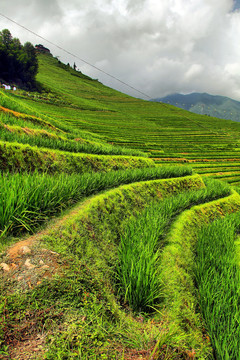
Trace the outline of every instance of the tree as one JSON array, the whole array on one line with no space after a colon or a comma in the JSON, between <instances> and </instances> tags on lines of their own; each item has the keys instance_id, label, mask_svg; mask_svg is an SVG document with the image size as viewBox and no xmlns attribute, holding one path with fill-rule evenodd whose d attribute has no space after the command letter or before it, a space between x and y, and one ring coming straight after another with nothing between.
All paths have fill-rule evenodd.
<instances>
[{"instance_id":1,"label":"tree","mask_svg":"<svg viewBox=\"0 0 240 360\"><path fill-rule=\"evenodd\" d=\"M34 46L29 42L25 43L23 47L19 39L13 38L9 30L5 29L0 32L0 75L1 79L7 82L15 82L23 85L28 88L34 88L36 83L35 79L38 69L38 64L37 57Z\"/></svg>"},{"instance_id":2,"label":"tree","mask_svg":"<svg viewBox=\"0 0 240 360\"><path fill-rule=\"evenodd\" d=\"M5 29L0 32L0 40L3 45L7 48L9 47L12 41L12 36L9 30L7 29Z\"/></svg>"},{"instance_id":3,"label":"tree","mask_svg":"<svg viewBox=\"0 0 240 360\"><path fill-rule=\"evenodd\" d=\"M35 78L37 74L38 70L38 63L36 55L34 46L29 42L28 42L23 45L24 62L22 63L23 67L22 78L23 78L25 83L31 83L35 82Z\"/></svg>"}]
</instances>

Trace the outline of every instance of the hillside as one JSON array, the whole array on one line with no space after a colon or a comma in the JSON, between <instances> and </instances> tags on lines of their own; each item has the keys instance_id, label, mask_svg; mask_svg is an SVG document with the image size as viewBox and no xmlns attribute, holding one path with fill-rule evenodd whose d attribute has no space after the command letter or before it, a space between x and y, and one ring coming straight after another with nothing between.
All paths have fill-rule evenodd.
<instances>
[{"instance_id":1,"label":"hillside","mask_svg":"<svg viewBox=\"0 0 240 360\"><path fill-rule=\"evenodd\" d=\"M126 149L130 148L147 153L158 163L189 163L199 172L208 174L237 184L239 180L239 173L238 168L240 160L239 136L240 124L230 121L193 114L168 105L139 100L113 90L104 86L97 81L89 79L80 73L71 70L72 76L68 69L61 67L57 60L50 56L40 55L40 59L38 79L50 92L40 94L34 93L21 93L15 96L11 95L11 99L15 99L17 103L14 109L41 117L61 130L70 132L72 139L78 138L98 141L116 146L122 146ZM24 141L33 143L29 138ZM6 107L9 107L6 99Z\"/></svg>"},{"instance_id":2,"label":"hillside","mask_svg":"<svg viewBox=\"0 0 240 360\"><path fill-rule=\"evenodd\" d=\"M215 95L210 95L206 93L193 93L184 95L175 93L162 98L153 99L153 101L160 102L173 105L180 108L190 111L197 114L207 115L212 116L223 119L229 119L235 121L240 121L240 102L227 97Z\"/></svg>"},{"instance_id":3,"label":"hillside","mask_svg":"<svg viewBox=\"0 0 240 360\"><path fill-rule=\"evenodd\" d=\"M5 360L46 359L96 359L154 360L167 359L234 359L239 357L239 275L240 149L239 145L240 123L195 114L169 105L140 100L116 91L60 62L49 54L38 54L39 70L37 80L42 92L0 90L0 189L0 358Z\"/></svg>"}]
</instances>

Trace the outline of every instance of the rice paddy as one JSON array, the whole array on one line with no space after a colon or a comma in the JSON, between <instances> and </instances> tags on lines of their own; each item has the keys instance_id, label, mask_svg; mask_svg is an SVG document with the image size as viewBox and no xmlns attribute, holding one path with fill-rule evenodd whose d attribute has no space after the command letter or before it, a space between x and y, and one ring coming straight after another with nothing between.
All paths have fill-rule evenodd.
<instances>
[{"instance_id":1,"label":"rice paddy","mask_svg":"<svg viewBox=\"0 0 240 360\"><path fill-rule=\"evenodd\" d=\"M209 174L212 167L211 176L217 177L231 166L236 166L240 161L239 141L240 125L236 122L192 114L165 104L148 102L135 99L102 86L99 82L76 76L72 76L65 70L57 66L57 62L54 58L40 55L40 71L37 79L48 88L52 89L55 93L45 93L44 95L20 93L18 95L4 96L4 106L9 107L16 111L37 117L42 120L42 127L49 132L54 131L58 138L50 138L46 136L30 136L4 130L1 136L8 141L17 141L34 145L67 151L108 154L137 155L148 154L158 165L173 163L181 164L188 163L197 171L201 166L201 174ZM231 178L222 176L222 179L230 182L238 182L239 175L236 171ZM51 124L56 130L45 127L45 123ZM221 163L222 167L217 172L213 169ZM74 139L81 138L80 143ZM30 119L26 123L29 127Z\"/></svg>"},{"instance_id":2,"label":"rice paddy","mask_svg":"<svg viewBox=\"0 0 240 360\"><path fill-rule=\"evenodd\" d=\"M124 297L135 311L149 311L159 303L162 295L161 284L161 278L159 269L161 261L161 250L164 245L164 238L174 218L180 213L191 206L220 198L229 194L229 188L223 184L211 180L207 182L207 188L199 191L184 193L150 206L137 218L133 217L128 223L121 238L121 243L119 249L119 255L118 276L120 285L124 291Z\"/></svg>"},{"instance_id":3,"label":"rice paddy","mask_svg":"<svg viewBox=\"0 0 240 360\"><path fill-rule=\"evenodd\" d=\"M1 174L0 181L1 196L0 197L0 238L10 232L13 233L19 232L24 229L32 232L40 224L45 221L51 216L58 214L61 210L74 204L82 200L86 197L110 188L129 183L150 180L186 176L192 174L192 169L188 167L163 167L159 168L149 168L121 171L115 171L104 173L91 173L68 175L63 173L58 175L52 176L36 172L31 174L25 173L15 173L17 174L5 173Z\"/></svg>"},{"instance_id":4,"label":"rice paddy","mask_svg":"<svg viewBox=\"0 0 240 360\"><path fill-rule=\"evenodd\" d=\"M0 356L4 359L17 358L15 344L24 348L24 339L30 342L41 333L44 337L41 349L35 354L26 351L24 356L50 359L146 359L239 359L239 252L239 224L240 196L237 191L240 184L240 123L194 114L163 104L136 99L113 90L79 72L71 71L52 56L40 54L38 80L44 90L40 93L18 91L13 93L0 90L0 237L2 253L0 257ZM38 241L22 259L22 266L8 255L8 244L25 238L46 226L53 217L52 225L37 236ZM39 266L37 262L44 252L54 257L52 273L48 269L46 278L31 283L32 274ZM34 262L25 279L26 266L30 261Z\"/></svg>"},{"instance_id":5,"label":"rice paddy","mask_svg":"<svg viewBox=\"0 0 240 360\"><path fill-rule=\"evenodd\" d=\"M239 339L240 335L239 328L239 252L239 244L237 240L239 229L239 219L240 213L236 215L232 215L224 219L218 220L203 229L198 236L196 262L196 280L199 291L199 302L214 349L216 359L240 359L239 346Z\"/></svg>"}]
</instances>

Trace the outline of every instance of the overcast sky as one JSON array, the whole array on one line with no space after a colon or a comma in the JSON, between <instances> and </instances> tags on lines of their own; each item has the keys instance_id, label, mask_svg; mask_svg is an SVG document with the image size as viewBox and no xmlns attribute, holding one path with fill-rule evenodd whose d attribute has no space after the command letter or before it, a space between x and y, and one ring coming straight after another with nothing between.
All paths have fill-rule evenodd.
<instances>
[{"instance_id":1,"label":"overcast sky","mask_svg":"<svg viewBox=\"0 0 240 360\"><path fill-rule=\"evenodd\" d=\"M240 0L81 0L1 0L0 7L0 12L26 27L94 65L126 82L153 97L160 97L176 92L187 93L195 91L228 96L240 101ZM30 40L34 45L40 43L49 48L54 56L59 56L63 62L76 62L77 66L83 73L98 79L105 84L140 98L139 94L103 75L87 65L65 53L0 16L0 29L8 28L14 37L19 37L22 43Z\"/></svg>"}]
</instances>

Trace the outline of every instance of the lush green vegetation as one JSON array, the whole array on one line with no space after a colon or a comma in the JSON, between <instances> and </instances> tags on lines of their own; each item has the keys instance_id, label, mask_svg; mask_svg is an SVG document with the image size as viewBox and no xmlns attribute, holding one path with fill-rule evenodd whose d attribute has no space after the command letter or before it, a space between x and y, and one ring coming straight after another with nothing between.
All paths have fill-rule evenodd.
<instances>
[{"instance_id":1,"label":"lush green vegetation","mask_svg":"<svg viewBox=\"0 0 240 360\"><path fill-rule=\"evenodd\" d=\"M104 172L114 170L148 167L153 167L155 165L151 159L139 157L119 156L108 156L100 155L71 153L48 149L33 147L16 143L0 142L0 168L2 171L21 172L26 171L31 172L35 170L52 174L61 172L70 173L78 173L104 171Z\"/></svg>"},{"instance_id":2,"label":"lush green vegetation","mask_svg":"<svg viewBox=\"0 0 240 360\"><path fill-rule=\"evenodd\" d=\"M127 320L123 312L119 310L119 305L112 293L114 288L117 295L118 289L116 286L116 276L115 271L118 260L118 248L121 233L123 233L130 214L138 214L148 205L150 201L155 201L168 196L184 191L198 189L204 187L204 184L199 176L195 175L181 178L151 181L126 185L95 197L70 220L58 228L49 232L45 238L45 242L50 248L63 254L75 254L82 264L92 273L93 279L97 279L105 284L105 290L108 294L108 307L104 312L103 318L114 316L113 328L109 329L106 335L110 337L114 334L115 340L119 341L126 346L136 346L136 337L138 337L137 347L141 346L151 347L152 337L156 330L159 333L158 327L153 327L150 332L147 329L149 325L148 321L144 322L140 328L147 330L145 341L139 334L138 326L136 321L131 322L131 317ZM81 342L84 348L86 358L91 355L91 350L88 349L85 344ZM124 322L126 329L123 334L122 330L116 335L116 331ZM114 352L110 352L107 357L115 359ZM135 330L132 334L128 326L134 326ZM78 346L75 347L77 354L79 350ZM104 354L109 353L106 348ZM98 351L95 347L95 355ZM144 342L140 345L139 341ZM55 344L54 350L57 351ZM56 345L59 340L56 339ZM85 329L83 332L85 337Z\"/></svg>"},{"instance_id":3,"label":"lush green vegetation","mask_svg":"<svg viewBox=\"0 0 240 360\"><path fill-rule=\"evenodd\" d=\"M6 115L2 113L0 121L0 139L9 142L17 142L23 144L29 144L29 145L54 149L77 153L107 154L138 156L146 157L147 153L132 149L125 149L118 146L113 146L109 144L86 139L79 137L75 137L80 134L71 134L59 135L59 130L39 118L28 116L28 115L11 111L6 108L0 108ZM43 125L40 128L35 125L36 124Z\"/></svg>"},{"instance_id":4,"label":"lush green vegetation","mask_svg":"<svg viewBox=\"0 0 240 360\"><path fill-rule=\"evenodd\" d=\"M49 54L38 54L39 70L37 77L42 92L0 90L0 109L1 227L0 291L0 354L7 358L32 358L34 354L16 354L17 349L38 336L43 333L42 347L35 357L50 359L132 359L141 357L147 359L208 359L213 354L209 334L213 345L222 341L217 329L210 334L199 310L201 302L196 285L195 265L198 233L203 226L240 209L240 196L227 185L210 179L216 177L237 185L240 181L239 165L240 161L239 141L240 124L194 114L166 105L143 101L115 91L62 63ZM17 253L17 258L11 258L7 245L17 240L25 232L27 242L31 240L34 244L26 254ZM49 219L63 211L61 218L53 218L44 230L30 237L26 233L33 232ZM186 164L200 174L192 175L192 171Z\"/></svg>"},{"instance_id":5,"label":"lush green vegetation","mask_svg":"<svg viewBox=\"0 0 240 360\"><path fill-rule=\"evenodd\" d=\"M195 206L189 210L184 211L176 220L171 227L166 239L166 245L163 250L161 256L161 276L164 292L161 316L171 323L173 328L179 335L179 345L183 347L183 344L194 351L190 353L197 358L202 359L207 359L212 357L212 351L210 347L210 341L206 331L206 327L199 313L199 305L195 284L195 255L197 239L197 235L200 229L207 224L230 213L238 211L240 198L235 191L230 196L201 205Z\"/></svg>"},{"instance_id":6,"label":"lush green vegetation","mask_svg":"<svg viewBox=\"0 0 240 360\"><path fill-rule=\"evenodd\" d=\"M127 315L119 306L117 300L113 295L113 282L117 256L117 245L119 241L119 234L130 214L138 213L152 201L184 191L198 189L204 187L204 183L198 175L170 179L147 181L126 185L94 197L74 210L74 215L69 214L69 218L62 222L47 233L42 240L42 245L51 249L67 256L66 260L58 259L65 274L45 281L33 291L29 290L21 292L17 296L13 293L7 294L9 283L1 292L2 296L7 296L8 300L1 309L0 313L3 318L1 325L1 343L10 336L14 338L23 331L20 322L17 334L8 332L18 316L29 314L37 328L49 332L47 358L51 359L68 357L88 359L90 357L97 359L103 357L111 359L117 358L120 354L124 357L124 348L133 347L150 351L159 335L158 326L148 320L141 323L135 320L131 314ZM71 265L69 270L63 268L65 260ZM35 328L28 327L29 333L34 334ZM35 309L42 309L40 313ZM166 336L164 332L162 339Z\"/></svg>"},{"instance_id":7,"label":"lush green vegetation","mask_svg":"<svg viewBox=\"0 0 240 360\"><path fill-rule=\"evenodd\" d=\"M120 354L124 358L124 348L148 349L147 355L154 354L155 358L169 355L171 359L177 358L177 352L186 359L192 352L196 358L207 358L211 352L208 339L204 334L204 328L199 316L193 278L194 270L194 242L196 242L196 232L205 222L240 208L240 197L235 193L222 199L207 203L214 198L229 194L229 187L210 181L207 185L207 189L200 190L204 185L200 177L196 175L181 178L151 181L126 185L95 197L77 210L74 216L50 231L44 237L44 246L67 256L77 256L71 262L74 274L69 270L64 271L65 278L59 277L45 282L33 292L21 295L22 306L31 312L34 305L44 309L44 316L50 321L42 320L46 327L60 310L64 325L59 326L58 322L62 323L58 317L54 323L55 330L49 331L48 350L47 355L50 360L57 357L76 358L80 356L84 359L105 357L111 359L117 359ZM176 213L194 203L208 202L183 212L172 226L169 222L165 230L167 235L165 240L159 238L161 245L159 268L161 283L161 301L153 307L159 311L152 313L149 317L145 315L139 323L131 313L125 314L124 307L120 308L117 299L118 290L115 272L118 259L120 239L128 228L129 214L138 214L153 200L158 201L153 208L158 209L175 209ZM15 309L18 300L11 294L8 305L4 309L4 313L10 313L4 324L7 330L18 314ZM187 190L191 192L164 200L159 203L159 199ZM50 306L51 312L45 315ZM87 324L81 318L88 319ZM76 326L72 326L73 318ZM145 209L144 216L149 212ZM152 224L156 223L151 219Z\"/></svg>"},{"instance_id":8,"label":"lush green vegetation","mask_svg":"<svg viewBox=\"0 0 240 360\"><path fill-rule=\"evenodd\" d=\"M70 128L76 130L78 123L82 130L97 134L104 140L121 146L133 148L147 152L159 164L165 164L170 162L181 163L189 163L196 169L203 164L202 173L204 173L204 166L208 167L209 163L215 165L221 162L223 169L240 162L239 141L240 124L234 122L191 113L168 105L156 103L150 103L131 98L107 88L103 88L98 82L81 80L81 91L78 82L79 78L72 76L73 79L69 78L69 73L54 69L54 77L50 75L50 68L52 72L55 59L42 56L39 60L39 73L38 78L45 86L50 87L63 96L62 85L58 78L64 79L65 87L63 98L76 105L74 115L71 109L64 106L64 114L59 112L59 108L53 104L41 104L41 108L35 101L26 101L46 115L53 117L57 120L61 120L64 115ZM239 174L235 174L234 181L240 181ZM231 183L233 179L222 177ZM49 71L45 69L47 63ZM80 98L75 97L78 93Z\"/></svg>"},{"instance_id":9,"label":"lush green vegetation","mask_svg":"<svg viewBox=\"0 0 240 360\"><path fill-rule=\"evenodd\" d=\"M18 38L13 38L9 30L5 29L0 32L0 72L1 80L13 83L17 83L21 85L31 89L36 87L36 76L38 69L38 62L37 57L34 46L29 42L25 43L23 47Z\"/></svg>"},{"instance_id":10,"label":"lush green vegetation","mask_svg":"<svg viewBox=\"0 0 240 360\"><path fill-rule=\"evenodd\" d=\"M72 219L68 222L60 229L54 229L49 234L47 241L53 243L56 248L64 252L71 252L76 254L94 268L95 265L103 275L106 279L106 266L98 267L101 261L111 264L115 268L115 263L117 255L116 245L120 242L119 234L126 225L126 221L130 215L135 215L142 211L150 202L185 191L198 189L204 187L204 183L198 175L175 178L138 182L120 187L101 195L95 197ZM60 236L56 237L56 230ZM93 258L92 254L96 254Z\"/></svg>"},{"instance_id":11,"label":"lush green vegetation","mask_svg":"<svg viewBox=\"0 0 240 360\"><path fill-rule=\"evenodd\" d=\"M123 149L118 146L113 147L113 146L107 144L90 141L84 141L84 139L73 140L65 138L56 138L43 132L32 131L27 129L21 133L21 128L4 128L0 128L0 136L3 141L13 142L17 142L23 144L28 144L32 146L36 146L42 148L47 148L55 150L60 150L68 152L79 153L99 154L106 155L118 155L137 156L141 156L146 157L147 155L140 151L129 149Z\"/></svg>"},{"instance_id":12,"label":"lush green vegetation","mask_svg":"<svg viewBox=\"0 0 240 360\"><path fill-rule=\"evenodd\" d=\"M224 219L218 220L204 228L198 236L196 263L196 279L199 291L199 301L201 308L214 349L216 358L219 359L239 359L239 341L240 337L239 326L239 274L239 242L237 239L240 224L239 219L239 212Z\"/></svg>"},{"instance_id":13,"label":"lush green vegetation","mask_svg":"<svg viewBox=\"0 0 240 360\"><path fill-rule=\"evenodd\" d=\"M149 206L137 219L133 217L127 225L121 238L121 244L119 250L119 255L118 276L121 289L122 288L125 300L129 303L132 309L136 311L148 311L153 309L159 303L162 296L161 281L160 273L161 251L164 244L164 239L167 229L177 214L194 205L214 200L229 194L229 186L208 179L206 189L193 192L188 192Z\"/></svg>"},{"instance_id":14,"label":"lush green vegetation","mask_svg":"<svg viewBox=\"0 0 240 360\"><path fill-rule=\"evenodd\" d=\"M77 175L78 174L71 175L63 174L52 176L45 174L40 174L36 172L31 174L22 174L18 173L14 174L7 173L3 173L0 178L1 197L0 200L0 227L1 237L7 233L24 230L33 231L41 222L45 221L50 216L57 214L60 210L77 202L88 196L101 191L124 184L161 178L179 177L188 175L192 173L191 168L167 167L165 168L147 168L123 171L117 171L104 173L89 173Z\"/></svg>"},{"instance_id":15,"label":"lush green vegetation","mask_svg":"<svg viewBox=\"0 0 240 360\"><path fill-rule=\"evenodd\" d=\"M59 130L65 131L60 135L68 138L67 142L60 139L54 141L42 136L34 136L40 138L33 141L33 135L29 141L27 135L14 139L17 141L34 142L40 146L49 146L63 150L72 151L84 145L75 144L74 139L79 138L93 140L99 144L113 143L123 149L132 148L149 154L159 164L166 163L190 163L196 170L200 164L202 173L204 173L204 167L214 166L221 162L223 170L236 163L240 163L238 135L240 130L240 125L234 122L194 114L163 104L151 103L132 98L105 87L97 81L87 78L82 74L66 67L59 66L58 61L49 55L39 54L39 67L38 80L46 90L40 94L36 93L22 93L5 95L3 106L19 112L38 117L54 126ZM228 177L222 177L230 182L239 180L239 174L235 173L232 178ZM4 136L10 136L14 138L16 134L7 134L7 129ZM221 175L218 173L213 171L212 176ZM93 152L100 151L99 145ZM81 151L92 152L90 148Z\"/></svg>"}]
</instances>

